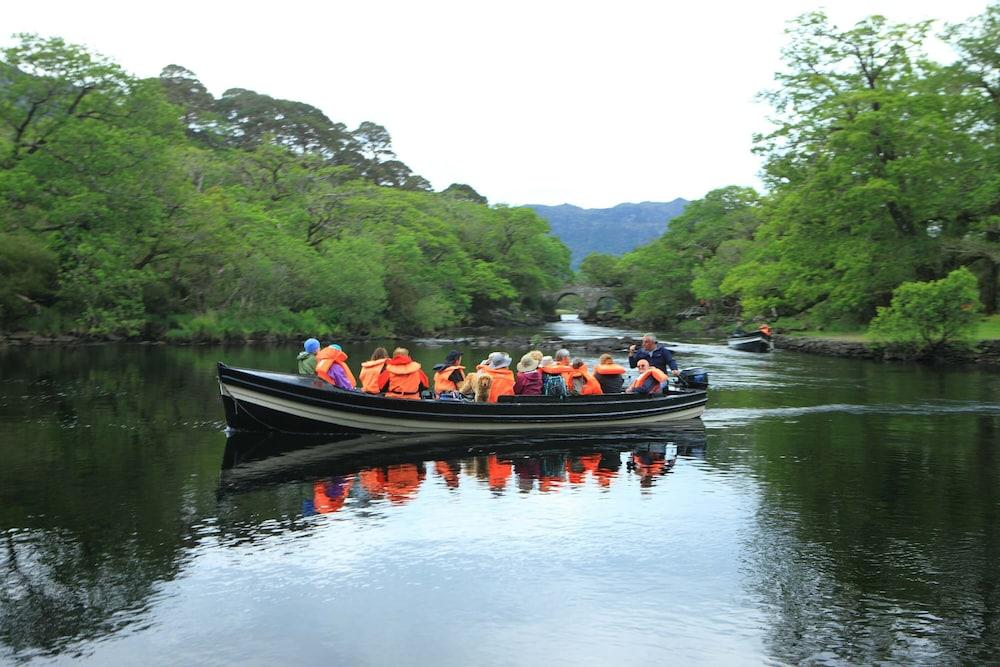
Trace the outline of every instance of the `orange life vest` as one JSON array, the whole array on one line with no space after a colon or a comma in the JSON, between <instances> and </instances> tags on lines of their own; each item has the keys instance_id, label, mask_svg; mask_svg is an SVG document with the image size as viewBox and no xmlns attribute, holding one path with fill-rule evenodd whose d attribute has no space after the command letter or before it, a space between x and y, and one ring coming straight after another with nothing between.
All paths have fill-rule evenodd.
<instances>
[{"instance_id":1,"label":"orange life vest","mask_svg":"<svg viewBox=\"0 0 1000 667\"><path fill-rule=\"evenodd\" d=\"M371 360L362 362L362 368L359 374L362 389L365 393L378 394L379 392L378 378L383 371L388 359L384 358L383 359Z\"/></svg>"},{"instance_id":2,"label":"orange life vest","mask_svg":"<svg viewBox=\"0 0 1000 667\"><path fill-rule=\"evenodd\" d=\"M584 379L584 385L580 392L581 395L603 395L603 391L598 380L588 372L586 364L579 369L572 369L571 378L579 377Z\"/></svg>"},{"instance_id":3,"label":"orange life vest","mask_svg":"<svg viewBox=\"0 0 1000 667\"><path fill-rule=\"evenodd\" d=\"M630 386L633 391L641 387L647 379L651 376L656 379L657 385L650 393L661 393L660 385L669 377L662 371L655 367L650 367L647 371L643 372Z\"/></svg>"},{"instance_id":4,"label":"orange life vest","mask_svg":"<svg viewBox=\"0 0 1000 667\"><path fill-rule=\"evenodd\" d=\"M573 370L571 366L561 365L552 365L554 366L540 367L537 369L544 373L552 375L561 375L563 378L566 385L567 389L572 389L572 374Z\"/></svg>"},{"instance_id":5,"label":"orange life vest","mask_svg":"<svg viewBox=\"0 0 1000 667\"><path fill-rule=\"evenodd\" d=\"M420 387L429 388L429 382L420 365L407 356L397 356L388 361L385 366L385 370L380 374L378 381L379 388L386 388L385 396L391 398L397 398L413 400L420 400Z\"/></svg>"},{"instance_id":6,"label":"orange life vest","mask_svg":"<svg viewBox=\"0 0 1000 667\"><path fill-rule=\"evenodd\" d=\"M480 365L477 369L480 374L485 374L491 377L492 381L488 398L489 403L497 403L499 396L506 395L514 395L514 390L515 378L512 372L508 368L494 369L488 366Z\"/></svg>"},{"instance_id":7,"label":"orange life vest","mask_svg":"<svg viewBox=\"0 0 1000 667\"><path fill-rule=\"evenodd\" d=\"M595 367L594 372L595 374L610 375L621 375L627 372L625 368L617 364L611 363L613 364L600 364Z\"/></svg>"},{"instance_id":8,"label":"orange life vest","mask_svg":"<svg viewBox=\"0 0 1000 667\"><path fill-rule=\"evenodd\" d=\"M329 374L329 369L335 364L341 367L352 386L356 386L357 382L352 372L346 363L348 356L341 350L329 346L317 352L316 374L330 384L336 384Z\"/></svg>"},{"instance_id":9,"label":"orange life vest","mask_svg":"<svg viewBox=\"0 0 1000 667\"><path fill-rule=\"evenodd\" d=\"M765 335L770 336L772 335L772 331L771 327L767 324L763 324L757 329Z\"/></svg>"},{"instance_id":10,"label":"orange life vest","mask_svg":"<svg viewBox=\"0 0 1000 667\"><path fill-rule=\"evenodd\" d=\"M434 389L435 393L439 394L446 391L458 391L458 386L452 381L449 378L454 371L459 370L463 378L465 377L464 366L456 365L451 365L435 373L434 378Z\"/></svg>"}]
</instances>

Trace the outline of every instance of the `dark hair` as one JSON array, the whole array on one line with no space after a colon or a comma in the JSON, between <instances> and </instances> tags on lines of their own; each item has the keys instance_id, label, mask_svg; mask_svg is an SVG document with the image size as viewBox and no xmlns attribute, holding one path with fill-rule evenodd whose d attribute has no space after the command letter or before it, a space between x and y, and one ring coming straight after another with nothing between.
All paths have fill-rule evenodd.
<instances>
[{"instance_id":1,"label":"dark hair","mask_svg":"<svg viewBox=\"0 0 1000 667\"><path fill-rule=\"evenodd\" d=\"M376 347L372 354L371 360L375 360L388 358L388 351L383 347Z\"/></svg>"}]
</instances>

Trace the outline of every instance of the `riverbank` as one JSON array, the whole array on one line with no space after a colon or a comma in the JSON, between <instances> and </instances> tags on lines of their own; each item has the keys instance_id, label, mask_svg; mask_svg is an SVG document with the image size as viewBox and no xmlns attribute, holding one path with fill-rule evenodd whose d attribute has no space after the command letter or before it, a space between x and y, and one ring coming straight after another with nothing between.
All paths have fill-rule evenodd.
<instances>
[{"instance_id":1,"label":"riverbank","mask_svg":"<svg viewBox=\"0 0 1000 667\"><path fill-rule=\"evenodd\" d=\"M818 355L857 358L863 358L888 361L913 360L910 356L891 348L859 341L777 334L773 337L775 348ZM949 347L932 361L938 362L983 364L1000 366L1000 340L990 340L979 342L968 348Z\"/></svg>"}]
</instances>

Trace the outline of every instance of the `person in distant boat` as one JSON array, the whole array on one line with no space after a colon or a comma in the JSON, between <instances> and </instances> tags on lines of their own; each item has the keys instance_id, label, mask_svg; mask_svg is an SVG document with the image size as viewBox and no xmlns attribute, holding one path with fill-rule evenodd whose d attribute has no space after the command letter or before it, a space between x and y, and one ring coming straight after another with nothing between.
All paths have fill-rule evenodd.
<instances>
[{"instance_id":1,"label":"person in distant boat","mask_svg":"<svg viewBox=\"0 0 1000 667\"><path fill-rule=\"evenodd\" d=\"M314 338L309 338L303 343L304 351L300 352L297 358L299 374L314 377L317 362L316 355L320 348L320 344L318 340Z\"/></svg>"},{"instance_id":2,"label":"person in distant boat","mask_svg":"<svg viewBox=\"0 0 1000 667\"><path fill-rule=\"evenodd\" d=\"M599 382L589 372L587 366L582 359L577 358L573 360L571 367L573 370L571 376L572 386L570 390L572 395L599 395L604 394Z\"/></svg>"},{"instance_id":3,"label":"person in distant boat","mask_svg":"<svg viewBox=\"0 0 1000 667\"><path fill-rule=\"evenodd\" d=\"M388 351L383 347L377 347L371 356L370 360L361 363L362 367L358 377L360 383L360 387L363 392L371 394L379 394L379 389L378 378L384 370L388 359Z\"/></svg>"},{"instance_id":4,"label":"person in distant boat","mask_svg":"<svg viewBox=\"0 0 1000 667\"><path fill-rule=\"evenodd\" d=\"M316 375L332 385L345 390L355 390L356 384L355 378L347 363L348 356L342 350L340 345L332 344L317 353Z\"/></svg>"},{"instance_id":5,"label":"person in distant boat","mask_svg":"<svg viewBox=\"0 0 1000 667\"><path fill-rule=\"evenodd\" d=\"M667 383L669 379L666 373L651 365L647 359L640 359L636 367L640 374L631 384L626 391L626 393L644 394L654 394L663 393L664 387Z\"/></svg>"},{"instance_id":6,"label":"person in distant boat","mask_svg":"<svg viewBox=\"0 0 1000 667\"><path fill-rule=\"evenodd\" d=\"M629 346L629 368L637 368L638 361L646 359L650 366L659 369L662 373L667 373L669 368L670 374L677 376L679 373L678 366L669 349L664 345L658 344L655 335L649 332L643 335L641 349L636 349L635 345Z\"/></svg>"},{"instance_id":7,"label":"person in distant boat","mask_svg":"<svg viewBox=\"0 0 1000 667\"><path fill-rule=\"evenodd\" d=\"M758 331L765 335L769 337L772 336L772 329L767 323L763 323L758 327Z\"/></svg>"},{"instance_id":8,"label":"person in distant boat","mask_svg":"<svg viewBox=\"0 0 1000 667\"><path fill-rule=\"evenodd\" d=\"M536 396L541 395L542 391L543 379L542 373L538 370L538 360L529 352L523 356L517 365L518 371L514 387L514 393L517 395L532 395Z\"/></svg>"},{"instance_id":9,"label":"person in distant boat","mask_svg":"<svg viewBox=\"0 0 1000 667\"><path fill-rule=\"evenodd\" d=\"M420 392L430 388L430 383L418 362L412 360L406 348L398 347L393 351L393 356L386 364L385 369L380 375L378 381L379 389L386 397L413 400L421 400Z\"/></svg>"},{"instance_id":10,"label":"person in distant boat","mask_svg":"<svg viewBox=\"0 0 1000 667\"><path fill-rule=\"evenodd\" d=\"M492 381L489 393L489 402L496 403L499 397L505 395L514 395L515 378L509 367L512 360L510 356L503 352L493 352L476 368L481 376L485 375L490 377Z\"/></svg>"},{"instance_id":11,"label":"person in distant boat","mask_svg":"<svg viewBox=\"0 0 1000 667\"><path fill-rule=\"evenodd\" d=\"M599 383L604 394L617 393L622 393L624 386L624 374L627 372L625 368L615 363L613 357L609 354L605 353L600 356L598 365L594 368L594 375Z\"/></svg>"},{"instance_id":12,"label":"person in distant boat","mask_svg":"<svg viewBox=\"0 0 1000 667\"><path fill-rule=\"evenodd\" d=\"M456 350L452 350L446 357L444 363L435 365L432 369L435 371L434 378L434 392L439 395L448 392L457 392L459 387L463 382L465 378L465 369L462 365L462 353Z\"/></svg>"}]
</instances>

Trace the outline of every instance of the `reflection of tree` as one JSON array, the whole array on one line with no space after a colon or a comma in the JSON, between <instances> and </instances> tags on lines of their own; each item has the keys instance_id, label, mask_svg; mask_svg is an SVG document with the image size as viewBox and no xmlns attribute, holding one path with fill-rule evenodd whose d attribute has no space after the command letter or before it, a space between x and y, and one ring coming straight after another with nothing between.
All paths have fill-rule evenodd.
<instances>
[{"instance_id":1,"label":"reflection of tree","mask_svg":"<svg viewBox=\"0 0 1000 667\"><path fill-rule=\"evenodd\" d=\"M996 448L1000 431L996 418L936 417L933 422L903 416L829 421L827 416L804 419L791 442L787 425L764 423L757 425L752 464L764 492L747 566L768 617L770 654L781 662L914 663L980 663L993 661L1000 652L1000 571L995 563L1000 542L1000 462Z\"/></svg>"}]
</instances>

